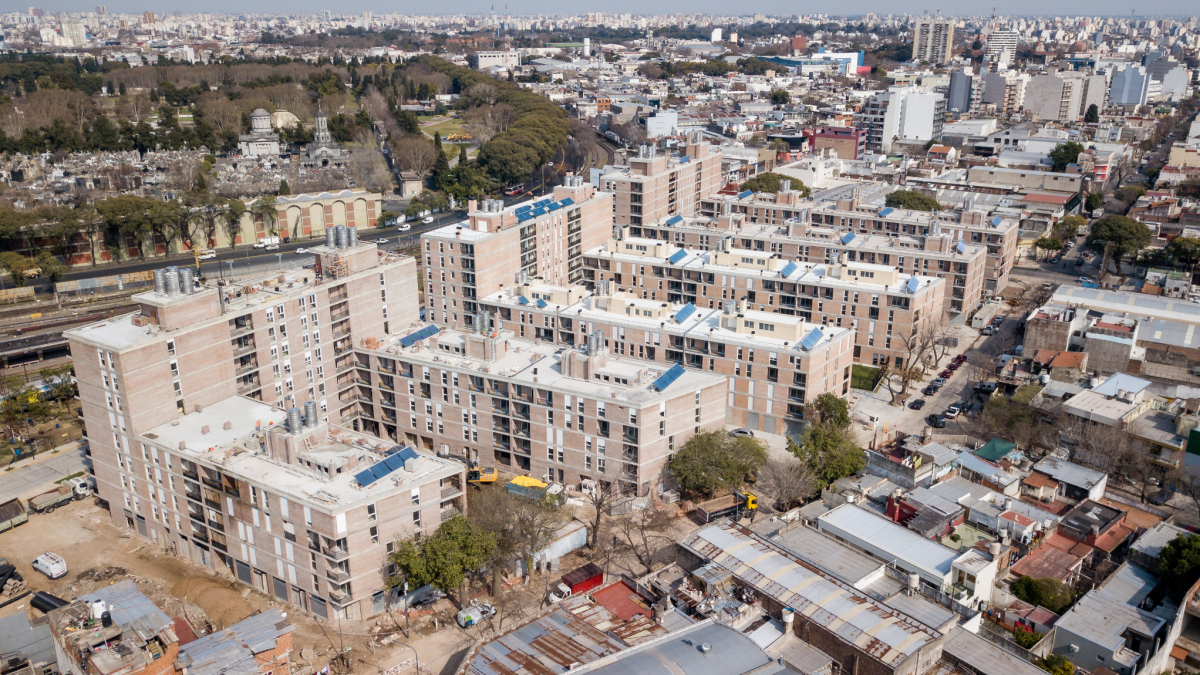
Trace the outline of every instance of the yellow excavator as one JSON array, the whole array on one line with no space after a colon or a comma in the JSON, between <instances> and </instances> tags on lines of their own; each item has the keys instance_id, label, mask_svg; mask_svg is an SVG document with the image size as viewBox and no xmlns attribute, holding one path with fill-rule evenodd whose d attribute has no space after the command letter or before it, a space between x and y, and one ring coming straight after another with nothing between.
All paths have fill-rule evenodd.
<instances>
[{"instance_id":1,"label":"yellow excavator","mask_svg":"<svg viewBox=\"0 0 1200 675\"><path fill-rule=\"evenodd\" d=\"M483 484L492 484L497 480L498 474L495 467L479 467L471 469L467 472L467 482L478 488Z\"/></svg>"}]
</instances>

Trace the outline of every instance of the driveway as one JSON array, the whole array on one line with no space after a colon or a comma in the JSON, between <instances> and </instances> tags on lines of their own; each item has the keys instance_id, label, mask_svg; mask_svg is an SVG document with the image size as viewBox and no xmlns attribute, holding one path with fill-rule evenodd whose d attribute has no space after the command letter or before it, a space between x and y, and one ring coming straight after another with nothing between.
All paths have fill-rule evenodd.
<instances>
[{"instance_id":1,"label":"driveway","mask_svg":"<svg viewBox=\"0 0 1200 675\"><path fill-rule=\"evenodd\" d=\"M39 457L32 463L21 465L12 471L0 474L0 504L16 497L28 498L44 490L49 490L55 482L73 474L87 470L91 460L86 457L84 446L80 444L60 451L43 459Z\"/></svg>"}]
</instances>

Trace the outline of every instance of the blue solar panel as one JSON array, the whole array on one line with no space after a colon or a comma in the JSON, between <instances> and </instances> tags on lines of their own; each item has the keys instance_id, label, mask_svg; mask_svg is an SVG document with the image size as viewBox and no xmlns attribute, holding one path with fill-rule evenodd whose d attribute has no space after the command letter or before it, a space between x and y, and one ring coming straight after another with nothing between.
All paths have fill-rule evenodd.
<instances>
[{"instance_id":1,"label":"blue solar panel","mask_svg":"<svg viewBox=\"0 0 1200 675\"><path fill-rule=\"evenodd\" d=\"M675 321L681 323L692 315L697 309L694 304L689 302L676 313L674 317Z\"/></svg>"},{"instance_id":2,"label":"blue solar panel","mask_svg":"<svg viewBox=\"0 0 1200 675\"><path fill-rule=\"evenodd\" d=\"M846 244L850 242L854 239L856 235L852 232L846 234L842 236L840 240L842 244Z\"/></svg>"},{"instance_id":3,"label":"blue solar panel","mask_svg":"<svg viewBox=\"0 0 1200 675\"><path fill-rule=\"evenodd\" d=\"M906 285L907 292L911 293L915 293L918 288L920 284L919 280L915 277L910 277Z\"/></svg>"},{"instance_id":4,"label":"blue solar panel","mask_svg":"<svg viewBox=\"0 0 1200 675\"><path fill-rule=\"evenodd\" d=\"M956 245L956 249L957 253L963 253L966 251L966 247L965 242L959 240Z\"/></svg>"},{"instance_id":5,"label":"blue solar panel","mask_svg":"<svg viewBox=\"0 0 1200 675\"><path fill-rule=\"evenodd\" d=\"M563 207L562 206L556 202L551 202L553 203L549 204L547 208L551 211L554 211L559 209Z\"/></svg>"},{"instance_id":6,"label":"blue solar panel","mask_svg":"<svg viewBox=\"0 0 1200 675\"><path fill-rule=\"evenodd\" d=\"M548 305L547 304L543 299L539 299L535 301L535 303L539 308L544 308Z\"/></svg>"},{"instance_id":7,"label":"blue solar panel","mask_svg":"<svg viewBox=\"0 0 1200 675\"><path fill-rule=\"evenodd\" d=\"M518 213L517 216L518 222L524 222L533 218L533 215L529 213Z\"/></svg>"},{"instance_id":8,"label":"blue solar panel","mask_svg":"<svg viewBox=\"0 0 1200 675\"><path fill-rule=\"evenodd\" d=\"M524 204L516 208L516 213L520 213L531 210L532 207L528 204Z\"/></svg>"},{"instance_id":9,"label":"blue solar panel","mask_svg":"<svg viewBox=\"0 0 1200 675\"><path fill-rule=\"evenodd\" d=\"M666 225L671 226L675 225L681 222L683 222L684 218L678 214L667 219L665 222Z\"/></svg>"},{"instance_id":10,"label":"blue solar panel","mask_svg":"<svg viewBox=\"0 0 1200 675\"><path fill-rule=\"evenodd\" d=\"M528 305L531 301L523 295L518 298L518 302L522 305Z\"/></svg>"},{"instance_id":11,"label":"blue solar panel","mask_svg":"<svg viewBox=\"0 0 1200 675\"><path fill-rule=\"evenodd\" d=\"M797 268L797 264L793 261L789 261L785 267L780 271L780 275L786 277L793 273Z\"/></svg>"},{"instance_id":12,"label":"blue solar panel","mask_svg":"<svg viewBox=\"0 0 1200 675\"><path fill-rule=\"evenodd\" d=\"M400 342L401 346L407 348L414 344L418 341L437 334L441 331L435 326L429 325L407 336L401 337Z\"/></svg>"},{"instance_id":13,"label":"blue solar panel","mask_svg":"<svg viewBox=\"0 0 1200 675\"><path fill-rule=\"evenodd\" d=\"M685 369L679 364L674 364L671 368L653 382L652 386L656 391L661 392L671 385L681 376L685 373Z\"/></svg>"},{"instance_id":14,"label":"blue solar panel","mask_svg":"<svg viewBox=\"0 0 1200 675\"><path fill-rule=\"evenodd\" d=\"M886 207L880 211L878 215L881 217L885 217L891 214L895 210L890 207Z\"/></svg>"},{"instance_id":15,"label":"blue solar panel","mask_svg":"<svg viewBox=\"0 0 1200 675\"><path fill-rule=\"evenodd\" d=\"M807 351L811 351L821 340L824 337L822 331L818 328L812 330L802 341L800 346Z\"/></svg>"},{"instance_id":16,"label":"blue solar panel","mask_svg":"<svg viewBox=\"0 0 1200 675\"><path fill-rule=\"evenodd\" d=\"M394 452L383 460L356 474L354 479L363 487L367 487L397 470L403 467L405 462L410 459L416 459L420 456L412 447L405 447Z\"/></svg>"},{"instance_id":17,"label":"blue solar panel","mask_svg":"<svg viewBox=\"0 0 1200 675\"><path fill-rule=\"evenodd\" d=\"M573 199L569 198L565 198L560 201L561 206L568 206L574 204Z\"/></svg>"},{"instance_id":18,"label":"blue solar panel","mask_svg":"<svg viewBox=\"0 0 1200 675\"><path fill-rule=\"evenodd\" d=\"M991 221L991 225L993 226L997 226L1001 225L1003 221L1002 217L998 216L995 216Z\"/></svg>"},{"instance_id":19,"label":"blue solar panel","mask_svg":"<svg viewBox=\"0 0 1200 675\"><path fill-rule=\"evenodd\" d=\"M668 259L669 264L676 264L682 260L687 256L687 250L682 249L671 255Z\"/></svg>"},{"instance_id":20,"label":"blue solar panel","mask_svg":"<svg viewBox=\"0 0 1200 675\"><path fill-rule=\"evenodd\" d=\"M685 155L681 157L680 156L679 162L680 164L684 164L689 163L691 159L689 155Z\"/></svg>"},{"instance_id":21,"label":"blue solar panel","mask_svg":"<svg viewBox=\"0 0 1200 675\"><path fill-rule=\"evenodd\" d=\"M754 195L753 191L747 190L738 194L737 199L745 199Z\"/></svg>"}]
</instances>

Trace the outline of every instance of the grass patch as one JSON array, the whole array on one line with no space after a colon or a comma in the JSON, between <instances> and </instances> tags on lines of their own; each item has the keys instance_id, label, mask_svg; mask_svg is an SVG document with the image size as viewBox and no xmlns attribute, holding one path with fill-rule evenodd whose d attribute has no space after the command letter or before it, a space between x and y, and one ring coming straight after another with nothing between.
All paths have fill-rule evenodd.
<instances>
[{"instance_id":1,"label":"grass patch","mask_svg":"<svg viewBox=\"0 0 1200 675\"><path fill-rule=\"evenodd\" d=\"M63 484L75 478L80 477L85 475L85 471L80 471L54 482L57 484Z\"/></svg>"},{"instance_id":2,"label":"grass patch","mask_svg":"<svg viewBox=\"0 0 1200 675\"><path fill-rule=\"evenodd\" d=\"M851 387L870 391L874 389L876 383L880 372L879 368L856 364L853 363L851 373Z\"/></svg>"},{"instance_id":3,"label":"grass patch","mask_svg":"<svg viewBox=\"0 0 1200 675\"><path fill-rule=\"evenodd\" d=\"M420 129L432 139L435 132L440 133L444 142L448 142L447 137L451 135L464 133L462 120L452 118L428 126L424 126Z\"/></svg>"},{"instance_id":4,"label":"grass patch","mask_svg":"<svg viewBox=\"0 0 1200 675\"><path fill-rule=\"evenodd\" d=\"M1043 387L1039 385L1026 384L1019 387L1013 395L1011 400L1016 403L1028 404L1036 395L1042 391Z\"/></svg>"}]
</instances>

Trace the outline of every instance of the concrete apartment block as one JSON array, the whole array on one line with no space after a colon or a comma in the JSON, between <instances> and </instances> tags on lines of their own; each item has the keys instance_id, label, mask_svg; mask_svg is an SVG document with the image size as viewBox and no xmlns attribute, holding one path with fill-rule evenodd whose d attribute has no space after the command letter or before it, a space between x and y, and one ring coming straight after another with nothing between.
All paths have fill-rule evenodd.
<instances>
[{"instance_id":1,"label":"concrete apartment block","mask_svg":"<svg viewBox=\"0 0 1200 675\"><path fill-rule=\"evenodd\" d=\"M693 215L701 200L717 192L721 187L721 154L694 134L677 156L660 155L655 146L640 146L637 157L629 159L628 166L617 167L599 177L600 188L613 194L612 215L613 225L620 226L650 222L676 215Z\"/></svg>"},{"instance_id":2,"label":"concrete apartment block","mask_svg":"<svg viewBox=\"0 0 1200 675\"><path fill-rule=\"evenodd\" d=\"M352 372L352 350L357 343L368 345L406 328L417 318L416 260L380 251L374 244L358 243L352 229L329 230L326 245L315 247L316 268L197 284L190 268L159 270L154 290L133 296L140 311L66 332L75 360L81 403L100 496L111 503L114 522L132 527L165 547L186 548L185 539L198 530L184 524L188 514L182 482L173 475L186 453L178 453L178 462L169 455L191 447L202 457L189 459L199 465L207 452L216 452L215 433L241 419L240 437L267 428L284 409L304 406L320 424L353 422L358 413L357 402L343 407L336 396L339 373ZM211 535L200 548L187 548L188 556L212 565L214 558L236 571L233 548L218 549ZM254 411L255 417L219 419L208 412L215 406ZM174 434L185 419L195 433L164 445L160 439ZM233 515L233 503L214 498L210 513ZM256 474L240 478L251 483L268 477ZM299 605L301 596L291 593L289 601ZM116 506L125 503L128 515Z\"/></svg>"},{"instance_id":3,"label":"concrete apartment block","mask_svg":"<svg viewBox=\"0 0 1200 675\"><path fill-rule=\"evenodd\" d=\"M660 240L621 237L585 254L585 264L598 281L609 281L616 292L626 292L643 299L689 303L699 307L717 308L730 301L744 301L746 309L796 316L809 323L855 329L854 359L861 363L903 365L909 353L903 339L942 324L946 281L933 276L904 273L894 266L849 260L845 252L834 263L798 263L780 254L735 247L733 237L725 237L714 251L690 250Z\"/></svg>"},{"instance_id":4,"label":"concrete apartment block","mask_svg":"<svg viewBox=\"0 0 1200 675\"><path fill-rule=\"evenodd\" d=\"M455 456L565 485L597 480L643 496L658 488L671 489L674 484L664 476L670 454L697 432L721 429L726 417L726 378L712 372L685 369L615 354L597 333L581 336L580 347L567 349L536 339L522 339L498 320L495 326L469 332L437 331L433 328L360 352L360 368L371 373L372 381L358 390L374 400L370 414L359 421L363 428L444 456ZM482 312L475 324L485 328L491 321Z\"/></svg>"},{"instance_id":5,"label":"concrete apartment block","mask_svg":"<svg viewBox=\"0 0 1200 675\"><path fill-rule=\"evenodd\" d=\"M537 281L481 299L481 306L490 313L494 326L528 339L539 339L563 346L583 345L587 335L603 332L605 344L615 354L664 364L678 363L690 370L707 371L727 378L725 423L773 433L798 432L804 404L827 392L843 397L848 392L853 354L854 331L848 327L822 326L794 316L750 310L744 300L713 309L648 300L609 290L612 284L600 281L596 292L552 287Z\"/></svg>"},{"instance_id":6,"label":"concrete apartment block","mask_svg":"<svg viewBox=\"0 0 1200 675\"><path fill-rule=\"evenodd\" d=\"M455 327L471 327L478 299L516 282L522 274L531 278L540 276L566 285L579 279L582 266L582 251L599 245L611 237L612 195L597 190L579 176L567 176L565 185L555 187L551 197L505 208L500 201L470 202L467 221L422 234L422 247L425 260L427 317L431 321Z\"/></svg>"}]
</instances>

